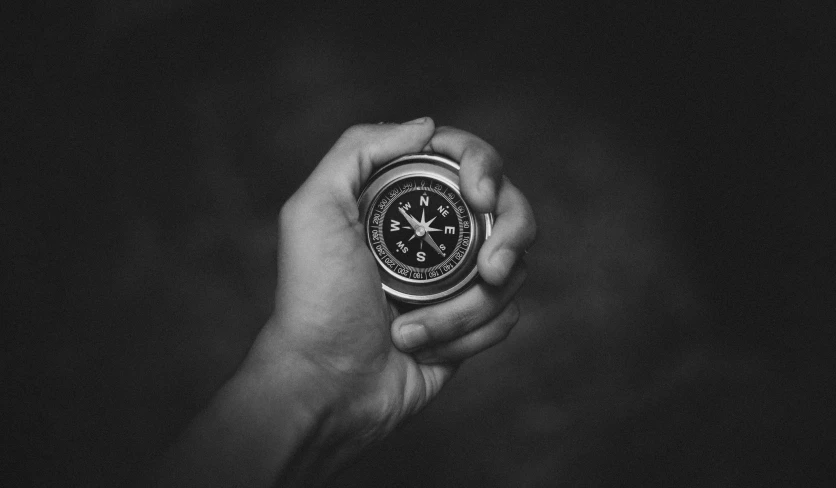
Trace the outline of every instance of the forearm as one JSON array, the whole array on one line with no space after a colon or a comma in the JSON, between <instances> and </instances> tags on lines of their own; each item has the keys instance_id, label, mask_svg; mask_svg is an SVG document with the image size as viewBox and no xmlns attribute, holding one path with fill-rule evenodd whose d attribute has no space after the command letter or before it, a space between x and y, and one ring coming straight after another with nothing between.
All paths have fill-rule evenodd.
<instances>
[{"instance_id":1,"label":"forearm","mask_svg":"<svg viewBox=\"0 0 836 488\"><path fill-rule=\"evenodd\" d=\"M315 469L322 460L315 457L323 454L320 444L329 426L329 421L334 402L327 392L313 387L303 364L286 359L279 363L270 363L248 358L234 377L227 382L207 406L191 423L174 445L170 447L148 481L151 486L272 486L280 479L292 480L301 474L301 470Z\"/></svg>"}]
</instances>

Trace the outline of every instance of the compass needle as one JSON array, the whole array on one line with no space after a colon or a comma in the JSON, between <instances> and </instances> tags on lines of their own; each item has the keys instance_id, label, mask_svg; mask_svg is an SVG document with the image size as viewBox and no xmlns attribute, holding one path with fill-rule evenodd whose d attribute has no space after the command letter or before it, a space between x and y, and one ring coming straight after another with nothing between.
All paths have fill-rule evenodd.
<instances>
[{"instance_id":1,"label":"compass needle","mask_svg":"<svg viewBox=\"0 0 836 488\"><path fill-rule=\"evenodd\" d=\"M429 243L431 247L438 252L441 256L446 257L446 255L439 247L435 242L430 234L428 234L428 233L424 235L424 240Z\"/></svg>"},{"instance_id":2,"label":"compass needle","mask_svg":"<svg viewBox=\"0 0 836 488\"><path fill-rule=\"evenodd\" d=\"M415 220L411 215L409 215L403 207L399 207L398 209L402 215L406 218L411 227L417 232L418 228L420 228L420 223Z\"/></svg>"}]
</instances>

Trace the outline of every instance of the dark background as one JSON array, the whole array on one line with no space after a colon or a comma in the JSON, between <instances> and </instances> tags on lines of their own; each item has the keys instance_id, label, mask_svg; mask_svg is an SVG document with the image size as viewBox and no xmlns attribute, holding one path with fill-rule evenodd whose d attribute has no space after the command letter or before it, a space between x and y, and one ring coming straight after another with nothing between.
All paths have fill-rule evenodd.
<instances>
[{"instance_id":1,"label":"dark background","mask_svg":"<svg viewBox=\"0 0 836 488\"><path fill-rule=\"evenodd\" d=\"M523 318L507 342L468 362L435 403L338 477L333 486L824 486L834 481L834 320L833 196L834 8L797 2L731 6L725 2L670 6L591 2L430 7L344 2L325 8L194 0L167 2L112 1L68 6L5 5L4 14L2 211L4 368L3 392L6 462L3 485L106 485L130 478L177 434L235 368L273 306L277 211L345 128L358 122L403 121L426 115L482 136L504 154L508 176L529 196L540 225L539 240L527 258L532 274L520 297Z\"/></svg>"}]
</instances>

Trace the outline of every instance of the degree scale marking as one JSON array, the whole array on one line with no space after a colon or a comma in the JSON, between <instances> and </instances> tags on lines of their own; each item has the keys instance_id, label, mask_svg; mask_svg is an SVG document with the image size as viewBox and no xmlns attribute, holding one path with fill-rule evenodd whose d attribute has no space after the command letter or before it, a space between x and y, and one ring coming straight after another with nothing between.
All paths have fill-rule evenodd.
<instances>
[{"instance_id":1,"label":"degree scale marking","mask_svg":"<svg viewBox=\"0 0 836 488\"><path fill-rule=\"evenodd\" d=\"M460 202L460 197L438 182L428 185L426 180L422 178L420 185L409 181L404 182L397 186L390 187L383 196L376 201L373 224L368 227L378 231L371 236L378 258L385 266L403 276L408 277L427 279L434 279L450 272L461 262L469 246L471 226L464 207L464 202ZM405 263L395 256L386 241L384 227L385 217L392 204L398 201L398 207L403 207L412 210L415 206L408 202L404 203L400 198L410 192L419 190L428 191L442 198L446 207L455 213L456 226L459 231L454 245L447 258L435 265L428 268L418 268ZM437 274L433 278L430 274Z\"/></svg>"}]
</instances>

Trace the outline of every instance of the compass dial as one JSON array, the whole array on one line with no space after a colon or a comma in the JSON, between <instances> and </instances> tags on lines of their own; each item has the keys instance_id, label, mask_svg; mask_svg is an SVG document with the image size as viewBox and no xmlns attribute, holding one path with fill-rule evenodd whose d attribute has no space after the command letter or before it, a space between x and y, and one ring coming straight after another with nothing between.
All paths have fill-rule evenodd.
<instances>
[{"instance_id":1,"label":"compass dial","mask_svg":"<svg viewBox=\"0 0 836 488\"><path fill-rule=\"evenodd\" d=\"M378 259L388 271L400 277L420 282L437 280L457 269L471 243L472 218L469 209L459 194L447 183L435 178L413 176L403 178L392 183L385 190L373 203L373 208L367 228L369 242Z\"/></svg>"},{"instance_id":2,"label":"compass dial","mask_svg":"<svg viewBox=\"0 0 836 488\"><path fill-rule=\"evenodd\" d=\"M401 157L385 165L372 175L358 200L358 205L364 222L368 245L379 266L382 285L387 294L398 300L411 303L430 303L453 297L477 278L476 260L481 245L490 234L493 221L491 214L474 214L461 196L459 187L458 164L448 158L434 154L413 154Z\"/></svg>"}]
</instances>

